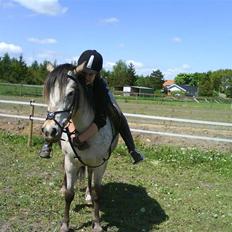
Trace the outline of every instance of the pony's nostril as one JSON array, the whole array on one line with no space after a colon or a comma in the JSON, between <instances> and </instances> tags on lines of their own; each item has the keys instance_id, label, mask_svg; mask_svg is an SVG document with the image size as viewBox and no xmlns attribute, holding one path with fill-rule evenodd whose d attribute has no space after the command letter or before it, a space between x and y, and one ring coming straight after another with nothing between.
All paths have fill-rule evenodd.
<instances>
[{"instance_id":1,"label":"pony's nostril","mask_svg":"<svg viewBox=\"0 0 232 232\"><path fill-rule=\"evenodd\" d=\"M42 126L41 130L43 134L44 132L44 128Z\"/></svg>"},{"instance_id":2,"label":"pony's nostril","mask_svg":"<svg viewBox=\"0 0 232 232\"><path fill-rule=\"evenodd\" d=\"M49 136L49 132L47 131L44 133L47 138Z\"/></svg>"},{"instance_id":3,"label":"pony's nostril","mask_svg":"<svg viewBox=\"0 0 232 232\"><path fill-rule=\"evenodd\" d=\"M54 128L53 127L51 134L52 137L55 137L57 133L57 130Z\"/></svg>"}]
</instances>

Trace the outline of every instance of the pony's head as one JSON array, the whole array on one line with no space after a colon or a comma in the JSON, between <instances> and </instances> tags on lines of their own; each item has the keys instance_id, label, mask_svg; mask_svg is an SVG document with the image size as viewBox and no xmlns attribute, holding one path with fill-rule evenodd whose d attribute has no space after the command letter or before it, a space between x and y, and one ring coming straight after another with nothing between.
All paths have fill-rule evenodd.
<instances>
[{"instance_id":1,"label":"pony's head","mask_svg":"<svg viewBox=\"0 0 232 232\"><path fill-rule=\"evenodd\" d=\"M59 140L63 131L65 127L71 119L72 115L76 111L78 107L79 97L79 93L78 89L80 85L76 75L75 76L76 70L76 66L69 64L63 64L54 68L50 65L46 68L50 71L45 82L44 87L44 95L48 105L48 112L46 120L42 127L42 132L46 140L51 142L55 142Z\"/></svg>"}]
</instances>

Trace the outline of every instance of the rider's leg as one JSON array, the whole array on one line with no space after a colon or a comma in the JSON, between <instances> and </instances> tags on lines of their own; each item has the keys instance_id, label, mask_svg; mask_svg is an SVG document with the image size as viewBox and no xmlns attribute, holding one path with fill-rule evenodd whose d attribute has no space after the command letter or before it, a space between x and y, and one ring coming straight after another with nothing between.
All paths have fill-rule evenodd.
<instances>
[{"instance_id":1,"label":"rider's leg","mask_svg":"<svg viewBox=\"0 0 232 232\"><path fill-rule=\"evenodd\" d=\"M127 120L123 114L117 104L109 104L109 113L111 120L112 118L113 123L123 139L128 149L129 153L133 159L133 164L136 164L144 159L144 157L136 150L133 137L132 136Z\"/></svg>"}]
</instances>

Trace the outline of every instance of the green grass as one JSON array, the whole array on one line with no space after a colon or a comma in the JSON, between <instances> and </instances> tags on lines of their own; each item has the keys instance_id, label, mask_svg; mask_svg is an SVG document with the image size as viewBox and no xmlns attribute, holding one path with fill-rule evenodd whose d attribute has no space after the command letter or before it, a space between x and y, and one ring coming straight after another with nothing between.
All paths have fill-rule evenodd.
<instances>
[{"instance_id":1,"label":"green grass","mask_svg":"<svg viewBox=\"0 0 232 232\"><path fill-rule=\"evenodd\" d=\"M20 84L14 84L0 83L0 95L15 96L42 96L43 92L43 87L41 86L31 86Z\"/></svg>"},{"instance_id":2,"label":"green grass","mask_svg":"<svg viewBox=\"0 0 232 232\"><path fill-rule=\"evenodd\" d=\"M225 231L232 232L232 155L213 151L204 152L196 149L183 149L177 147L157 146L149 147L138 141L137 142L140 150L144 152L146 159L141 165L133 166L124 145L119 145L110 159L103 181L103 192L101 208L101 216L104 229L111 232L160 231ZM20 232L39 231L48 232L59 231L59 222L62 220L64 201L59 192L63 177L62 164L63 158L58 146L54 146L53 158L49 160L41 159L36 155L41 146L43 141L40 137L33 137L33 147L27 148L27 137L0 132L0 157L1 171L0 194L1 198L0 211L0 231L16 231ZM74 231L91 231L91 209L85 205L83 188L81 184L80 191L76 191L76 195L71 207L71 226Z\"/></svg>"}]
</instances>

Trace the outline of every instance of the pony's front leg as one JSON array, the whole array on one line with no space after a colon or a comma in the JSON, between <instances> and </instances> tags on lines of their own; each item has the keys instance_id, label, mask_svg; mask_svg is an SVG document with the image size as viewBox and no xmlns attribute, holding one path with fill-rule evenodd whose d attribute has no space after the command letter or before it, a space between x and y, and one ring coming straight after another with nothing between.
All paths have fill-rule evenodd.
<instances>
[{"instance_id":1,"label":"pony's front leg","mask_svg":"<svg viewBox=\"0 0 232 232\"><path fill-rule=\"evenodd\" d=\"M93 232L99 232L103 231L103 230L100 224L100 205L101 187L101 183L102 179L105 169L105 165L101 165L103 166L97 168L93 170L88 170L88 186L90 193L92 201L93 207ZM94 177L94 181L92 183L92 177Z\"/></svg>"},{"instance_id":2,"label":"pony's front leg","mask_svg":"<svg viewBox=\"0 0 232 232\"><path fill-rule=\"evenodd\" d=\"M74 190L74 185L76 181L77 177L77 169L73 164L69 163L70 161L64 163L68 163L69 164L65 164L65 175L66 179L65 184L66 184L64 193L65 203L64 216L60 231L63 232L67 232L69 231L69 227L70 215L69 216L71 202L73 201L75 193Z\"/></svg>"},{"instance_id":3,"label":"pony's front leg","mask_svg":"<svg viewBox=\"0 0 232 232\"><path fill-rule=\"evenodd\" d=\"M70 221L69 215L70 207L71 203L74 198L74 194L75 195L73 190L67 190L66 188L64 195L65 193L65 206L63 222L62 221L61 230L59 231L64 232L68 232L69 230L69 219Z\"/></svg>"},{"instance_id":4,"label":"pony's front leg","mask_svg":"<svg viewBox=\"0 0 232 232\"><path fill-rule=\"evenodd\" d=\"M97 185L94 185L90 192L91 192L91 196L93 201L93 232L102 232L103 230L100 224L100 204L99 202L100 200L101 186Z\"/></svg>"}]
</instances>

